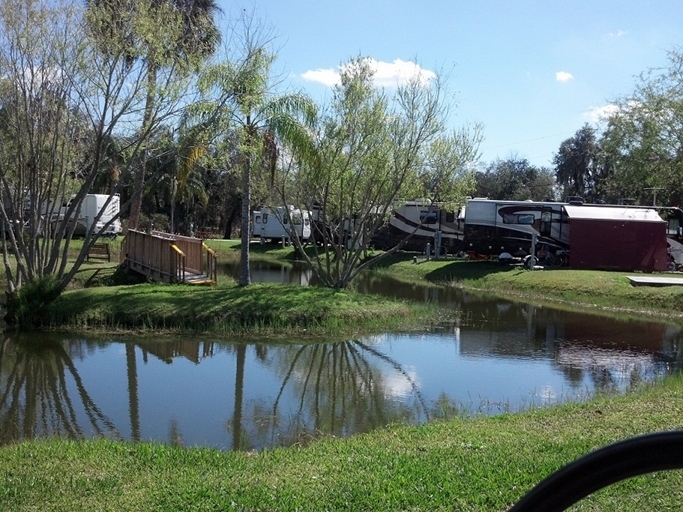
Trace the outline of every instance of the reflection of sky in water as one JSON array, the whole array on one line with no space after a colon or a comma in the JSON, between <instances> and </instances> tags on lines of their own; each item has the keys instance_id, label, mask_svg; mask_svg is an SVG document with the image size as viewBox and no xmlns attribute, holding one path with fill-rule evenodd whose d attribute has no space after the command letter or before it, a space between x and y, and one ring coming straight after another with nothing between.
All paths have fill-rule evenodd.
<instances>
[{"instance_id":1,"label":"reflection of sky in water","mask_svg":"<svg viewBox=\"0 0 683 512\"><path fill-rule=\"evenodd\" d=\"M405 368L405 371L408 377L389 371L385 374L383 381L384 385L384 396L387 398L395 398L400 399L410 396L413 392L414 388L411 384L412 381L419 390L421 387L417 373L414 368Z\"/></svg>"},{"instance_id":2,"label":"reflection of sky in water","mask_svg":"<svg viewBox=\"0 0 683 512\"><path fill-rule=\"evenodd\" d=\"M548 360L512 358L506 359L488 357L483 351L476 351L473 355L460 353L454 337L433 335L402 335L380 347L385 351L390 352L395 359L402 362L409 362L420 380L420 390L428 400L435 400L442 391L461 405L478 410L481 403L502 403L515 405L529 402L537 390L550 386L555 389L566 387L562 375L558 374Z\"/></svg>"},{"instance_id":3,"label":"reflection of sky in water","mask_svg":"<svg viewBox=\"0 0 683 512\"><path fill-rule=\"evenodd\" d=\"M189 338L131 345L115 342L65 342L76 372L65 369L65 392L49 390L50 385L41 387L43 395L34 397L36 404L68 399L78 431L90 436L97 432L91 425L92 403L116 430L104 434L130 439L137 430L141 439L167 442L175 438L187 445L204 445L232 449L236 433L241 436L240 446L254 449L296 442L318 430L335 435L348 435L373 429L397 420L415 423L440 416L445 409L491 414L588 397L596 389L623 390L632 384L677 368L681 330L674 326L609 320L508 303L476 303L461 314L462 322L433 331L378 335L336 344L248 344L244 350L243 380L238 388L238 346L231 343ZM11 345L3 354L0 385L7 390L12 369L19 359ZM0 403L0 419L7 415L12 403ZM38 371L44 354L32 361L31 371ZM17 395L23 401L28 386ZM88 394L89 402L82 400L82 390ZM235 408L241 395L241 411Z\"/></svg>"}]
</instances>

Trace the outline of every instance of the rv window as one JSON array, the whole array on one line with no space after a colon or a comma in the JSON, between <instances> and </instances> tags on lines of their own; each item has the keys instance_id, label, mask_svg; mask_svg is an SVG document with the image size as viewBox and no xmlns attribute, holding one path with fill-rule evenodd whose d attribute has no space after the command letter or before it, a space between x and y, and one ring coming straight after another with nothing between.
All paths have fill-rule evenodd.
<instances>
[{"instance_id":1,"label":"rv window","mask_svg":"<svg viewBox=\"0 0 683 512\"><path fill-rule=\"evenodd\" d=\"M288 223L288 218L286 217L284 217L282 221L283 226L284 225L287 225Z\"/></svg>"},{"instance_id":2,"label":"rv window","mask_svg":"<svg viewBox=\"0 0 683 512\"><path fill-rule=\"evenodd\" d=\"M261 223L261 217L262 216L258 215L256 216L255 217L255 223L257 224Z\"/></svg>"},{"instance_id":3,"label":"rv window","mask_svg":"<svg viewBox=\"0 0 683 512\"><path fill-rule=\"evenodd\" d=\"M446 222L447 222L451 223L455 221L455 213L450 211L447 211L446 214Z\"/></svg>"},{"instance_id":4,"label":"rv window","mask_svg":"<svg viewBox=\"0 0 683 512\"><path fill-rule=\"evenodd\" d=\"M263 224L266 224L268 221L268 215L267 213L263 213Z\"/></svg>"},{"instance_id":5,"label":"rv window","mask_svg":"<svg viewBox=\"0 0 683 512\"><path fill-rule=\"evenodd\" d=\"M420 220L425 224L435 224L437 221L437 213L435 212L421 211L420 214Z\"/></svg>"},{"instance_id":6,"label":"rv window","mask_svg":"<svg viewBox=\"0 0 683 512\"><path fill-rule=\"evenodd\" d=\"M534 221L534 214L503 214L503 224L523 224L532 225Z\"/></svg>"}]
</instances>

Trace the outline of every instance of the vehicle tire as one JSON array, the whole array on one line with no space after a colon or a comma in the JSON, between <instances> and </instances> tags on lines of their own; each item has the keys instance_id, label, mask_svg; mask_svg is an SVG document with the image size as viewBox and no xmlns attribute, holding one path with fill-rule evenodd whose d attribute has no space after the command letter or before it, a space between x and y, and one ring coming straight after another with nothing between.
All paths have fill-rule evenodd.
<instances>
[{"instance_id":1,"label":"vehicle tire","mask_svg":"<svg viewBox=\"0 0 683 512\"><path fill-rule=\"evenodd\" d=\"M553 255L549 257L549 266L552 267L562 267L564 263L563 258L562 256L554 255Z\"/></svg>"},{"instance_id":2,"label":"vehicle tire","mask_svg":"<svg viewBox=\"0 0 683 512\"><path fill-rule=\"evenodd\" d=\"M527 255L524 259L524 267L530 270L534 268L535 267L537 263L537 259L535 256L531 255Z\"/></svg>"}]
</instances>

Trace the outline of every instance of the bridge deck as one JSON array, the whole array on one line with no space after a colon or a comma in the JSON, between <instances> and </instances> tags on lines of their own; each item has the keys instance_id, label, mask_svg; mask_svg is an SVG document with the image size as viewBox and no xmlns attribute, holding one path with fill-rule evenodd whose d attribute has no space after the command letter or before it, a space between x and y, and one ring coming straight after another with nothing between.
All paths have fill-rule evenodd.
<instances>
[{"instance_id":1,"label":"bridge deck","mask_svg":"<svg viewBox=\"0 0 683 512\"><path fill-rule=\"evenodd\" d=\"M168 283L207 284L215 284L217 279L216 270L216 254L199 239L155 231L149 233L135 230L128 230L122 245L121 256L122 262L125 261L129 269L155 280Z\"/></svg>"}]
</instances>

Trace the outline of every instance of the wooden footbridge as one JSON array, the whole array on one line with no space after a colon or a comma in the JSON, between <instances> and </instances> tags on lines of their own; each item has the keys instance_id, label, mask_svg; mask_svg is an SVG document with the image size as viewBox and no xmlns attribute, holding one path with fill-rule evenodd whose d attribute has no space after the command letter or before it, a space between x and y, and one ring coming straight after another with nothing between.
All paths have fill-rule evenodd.
<instances>
[{"instance_id":1,"label":"wooden footbridge","mask_svg":"<svg viewBox=\"0 0 683 512\"><path fill-rule=\"evenodd\" d=\"M129 269L144 275L154 280L168 283L215 284L217 279L217 265L216 253L204 244L202 239L177 235L158 231L147 232L134 230L128 230L122 243L121 260Z\"/></svg>"}]
</instances>

